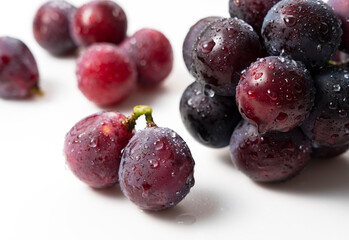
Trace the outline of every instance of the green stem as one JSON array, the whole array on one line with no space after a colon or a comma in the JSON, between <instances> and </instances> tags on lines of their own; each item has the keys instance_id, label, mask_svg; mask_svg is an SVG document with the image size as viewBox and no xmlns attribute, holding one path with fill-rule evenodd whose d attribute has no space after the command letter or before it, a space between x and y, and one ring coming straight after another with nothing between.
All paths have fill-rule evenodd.
<instances>
[{"instance_id":1,"label":"green stem","mask_svg":"<svg viewBox=\"0 0 349 240\"><path fill-rule=\"evenodd\" d=\"M330 65L340 66L343 65L347 64L349 61L349 60L344 60L339 62L331 60L327 63Z\"/></svg>"},{"instance_id":2,"label":"green stem","mask_svg":"<svg viewBox=\"0 0 349 240\"><path fill-rule=\"evenodd\" d=\"M155 127L156 125L153 120L152 113L152 108L148 106L144 105L138 105L134 107L133 112L128 118L124 119L123 124L128 130L130 132L132 132L136 124L136 121L140 116L145 115L146 120L147 124L147 127Z\"/></svg>"}]
</instances>

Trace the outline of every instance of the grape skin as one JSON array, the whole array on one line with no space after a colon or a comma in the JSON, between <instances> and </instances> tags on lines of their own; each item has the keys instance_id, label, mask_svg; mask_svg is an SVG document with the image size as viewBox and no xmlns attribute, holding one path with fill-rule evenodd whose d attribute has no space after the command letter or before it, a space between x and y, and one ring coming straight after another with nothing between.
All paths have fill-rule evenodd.
<instances>
[{"instance_id":1,"label":"grape skin","mask_svg":"<svg viewBox=\"0 0 349 240\"><path fill-rule=\"evenodd\" d=\"M194 161L188 147L181 137L172 130L167 128L155 127L151 127L137 132L124 149L119 170L119 179L121 189L125 196L141 208L147 210L157 211L172 207L179 203L189 192L194 183L193 170L194 172Z\"/></svg>"},{"instance_id":2,"label":"grape skin","mask_svg":"<svg viewBox=\"0 0 349 240\"><path fill-rule=\"evenodd\" d=\"M75 175L75 176L88 185L94 188L106 188L115 185L118 181L118 171L121 158L121 152L133 135L133 132L129 132L122 123L122 122L126 117L121 113L113 111L105 111L87 117L76 123L66 135L65 140L64 151L66 158L66 163Z\"/></svg>"},{"instance_id":3,"label":"grape skin","mask_svg":"<svg viewBox=\"0 0 349 240\"><path fill-rule=\"evenodd\" d=\"M186 128L195 139L204 145L215 148L221 148L228 145L232 132L241 119L241 116L236 106L235 97L229 97L216 95L212 95L212 91L207 91L200 83L194 82L185 90L181 98L180 107L181 118Z\"/></svg>"},{"instance_id":4,"label":"grape skin","mask_svg":"<svg viewBox=\"0 0 349 240\"><path fill-rule=\"evenodd\" d=\"M311 149L311 143L310 141L299 128L295 128L288 132L284 133L272 133L260 134L256 127L246 121L242 121L235 130L232 136L230 144L230 155L233 163L236 167L238 169L253 180L260 182L274 182L287 180L299 173L310 159Z\"/></svg>"}]
</instances>

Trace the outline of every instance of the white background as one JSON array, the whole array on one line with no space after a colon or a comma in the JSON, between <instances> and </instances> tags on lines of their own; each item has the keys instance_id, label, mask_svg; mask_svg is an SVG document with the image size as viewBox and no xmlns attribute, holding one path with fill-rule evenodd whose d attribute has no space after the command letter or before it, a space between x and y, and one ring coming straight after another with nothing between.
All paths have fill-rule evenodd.
<instances>
[{"instance_id":1,"label":"white background","mask_svg":"<svg viewBox=\"0 0 349 240\"><path fill-rule=\"evenodd\" d=\"M271 184L256 184L235 169L231 163L227 148L216 150L205 147L196 142L186 131L181 121L178 108L182 91L194 80L185 69L181 53L182 42L190 26L201 18L212 15L228 16L228 0L182 0L172 1L150 0L119 0L129 19L128 35L143 27L151 27L162 31L170 40L174 48L175 62L173 72L163 85L156 89L147 91L138 89L125 101L114 109L130 115L133 105L148 104L154 109L154 119L158 125L172 128L186 140L196 161L195 175L196 184L185 200L172 209L157 213L143 212L125 198L117 186L109 190L97 191L86 186L74 177L66 167L63 152L64 135L75 123L86 116L102 110L86 99L77 88L74 57L54 58L38 46L33 37L31 27L35 11L45 1L39 0L0 0L0 34L20 38L30 47L38 62L41 78L40 84L46 96L27 101L0 101L0 239L33 239L37 240L90 239L220 239L349 239L349 154L330 160L311 162L299 176L285 183ZM195 222L191 225L181 224L183 214ZM70 1L78 6L85 1L79 0Z\"/></svg>"}]
</instances>

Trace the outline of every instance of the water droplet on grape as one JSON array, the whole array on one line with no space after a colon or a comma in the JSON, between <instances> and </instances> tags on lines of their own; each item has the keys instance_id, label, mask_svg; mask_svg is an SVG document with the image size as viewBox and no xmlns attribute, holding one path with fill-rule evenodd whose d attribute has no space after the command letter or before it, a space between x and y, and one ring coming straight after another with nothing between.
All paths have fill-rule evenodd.
<instances>
[{"instance_id":1,"label":"water droplet on grape","mask_svg":"<svg viewBox=\"0 0 349 240\"><path fill-rule=\"evenodd\" d=\"M159 167L160 164L158 160L149 160L149 161L151 168L155 169Z\"/></svg>"},{"instance_id":2,"label":"water droplet on grape","mask_svg":"<svg viewBox=\"0 0 349 240\"><path fill-rule=\"evenodd\" d=\"M278 121L283 121L287 119L288 117L288 115L286 113L280 112L276 119Z\"/></svg>"},{"instance_id":3,"label":"water droplet on grape","mask_svg":"<svg viewBox=\"0 0 349 240\"><path fill-rule=\"evenodd\" d=\"M335 92L339 92L341 90L341 86L338 84L334 84L333 87L333 91Z\"/></svg>"},{"instance_id":4,"label":"water droplet on grape","mask_svg":"<svg viewBox=\"0 0 349 240\"><path fill-rule=\"evenodd\" d=\"M214 97L215 96L215 92L209 85L205 85L204 92L205 95L209 97Z\"/></svg>"},{"instance_id":5,"label":"water droplet on grape","mask_svg":"<svg viewBox=\"0 0 349 240\"><path fill-rule=\"evenodd\" d=\"M189 100L188 98L187 104L190 106L194 105L193 104L193 99L191 97Z\"/></svg>"},{"instance_id":6,"label":"water droplet on grape","mask_svg":"<svg viewBox=\"0 0 349 240\"><path fill-rule=\"evenodd\" d=\"M285 25L288 27L293 27L296 23L297 22L296 18L292 15L286 15L283 20L284 20Z\"/></svg>"},{"instance_id":7,"label":"water droplet on grape","mask_svg":"<svg viewBox=\"0 0 349 240\"><path fill-rule=\"evenodd\" d=\"M188 185L190 187L194 186L194 178L191 176L189 176L186 180L186 185Z\"/></svg>"},{"instance_id":8,"label":"water droplet on grape","mask_svg":"<svg viewBox=\"0 0 349 240\"><path fill-rule=\"evenodd\" d=\"M273 91L272 92L269 88L267 91L267 93L268 97L274 101L278 99L278 95Z\"/></svg>"},{"instance_id":9,"label":"water droplet on grape","mask_svg":"<svg viewBox=\"0 0 349 240\"><path fill-rule=\"evenodd\" d=\"M346 117L347 115L347 111L346 111L342 109L341 108L338 112L339 116L342 118Z\"/></svg>"},{"instance_id":10,"label":"water droplet on grape","mask_svg":"<svg viewBox=\"0 0 349 240\"><path fill-rule=\"evenodd\" d=\"M327 34L329 29L328 30L328 26L327 23L323 22L320 24L320 30L324 35Z\"/></svg>"},{"instance_id":11,"label":"water droplet on grape","mask_svg":"<svg viewBox=\"0 0 349 240\"><path fill-rule=\"evenodd\" d=\"M172 138L175 138L176 137L176 133L173 131L172 130L170 134Z\"/></svg>"},{"instance_id":12,"label":"water droplet on grape","mask_svg":"<svg viewBox=\"0 0 349 240\"><path fill-rule=\"evenodd\" d=\"M254 91L250 90L248 90L247 95L248 93L248 98L251 99L257 98L256 97L256 95Z\"/></svg>"},{"instance_id":13,"label":"water droplet on grape","mask_svg":"<svg viewBox=\"0 0 349 240\"><path fill-rule=\"evenodd\" d=\"M159 150L157 151L164 149L164 143L160 141L157 141L155 144L155 150Z\"/></svg>"},{"instance_id":14,"label":"water droplet on grape","mask_svg":"<svg viewBox=\"0 0 349 240\"><path fill-rule=\"evenodd\" d=\"M317 46L317 51L321 52L320 51L322 50L322 46L323 45L319 44Z\"/></svg>"},{"instance_id":15,"label":"water droplet on grape","mask_svg":"<svg viewBox=\"0 0 349 240\"><path fill-rule=\"evenodd\" d=\"M332 101L329 103L329 109L335 110L336 108L337 110L337 103Z\"/></svg>"},{"instance_id":16,"label":"water droplet on grape","mask_svg":"<svg viewBox=\"0 0 349 240\"><path fill-rule=\"evenodd\" d=\"M93 138L91 138L89 145L90 147L95 148L97 145L97 139Z\"/></svg>"},{"instance_id":17,"label":"water droplet on grape","mask_svg":"<svg viewBox=\"0 0 349 240\"><path fill-rule=\"evenodd\" d=\"M210 53L214 47L215 45L215 44L214 40L210 40L208 41L204 41L200 43L200 45L202 49L203 52L206 53Z\"/></svg>"},{"instance_id":18,"label":"water droplet on grape","mask_svg":"<svg viewBox=\"0 0 349 240\"><path fill-rule=\"evenodd\" d=\"M263 73L261 72L257 73L255 76L255 80L256 80L260 79L263 75Z\"/></svg>"}]
</instances>

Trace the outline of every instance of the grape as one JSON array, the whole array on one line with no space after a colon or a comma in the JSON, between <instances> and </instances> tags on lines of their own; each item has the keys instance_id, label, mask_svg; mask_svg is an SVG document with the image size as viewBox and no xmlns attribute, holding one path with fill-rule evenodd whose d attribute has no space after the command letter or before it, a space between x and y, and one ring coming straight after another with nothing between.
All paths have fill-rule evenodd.
<instances>
[{"instance_id":1,"label":"grape","mask_svg":"<svg viewBox=\"0 0 349 240\"><path fill-rule=\"evenodd\" d=\"M121 47L130 57L136 65L138 74L138 83L145 87L153 87L159 84L164 81L171 71L173 66L173 54L172 47L168 39L160 32L156 30L144 28L138 31L129 38L128 38L122 43Z\"/></svg>"},{"instance_id":2,"label":"grape","mask_svg":"<svg viewBox=\"0 0 349 240\"><path fill-rule=\"evenodd\" d=\"M258 60L251 65L242 76L237 88L236 98L238 107L243 117L256 126L261 133L269 131L280 131L285 132L301 124L309 114L314 102L315 88L310 74L300 62L296 62L288 58L272 56Z\"/></svg>"},{"instance_id":3,"label":"grape","mask_svg":"<svg viewBox=\"0 0 349 240\"><path fill-rule=\"evenodd\" d=\"M311 149L311 144L309 140L299 128L295 128L288 132L284 133L272 133L260 134L256 127L246 121L242 121L236 128L231 138L230 147L230 153L233 163L237 168L253 180L261 182L273 182L286 180L298 174L310 159Z\"/></svg>"},{"instance_id":4,"label":"grape","mask_svg":"<svg viewBox=\"0 0 349 240\"><path fill-rule=\"evenodd\" d=\"M136 133L125 148L123 153L119 171L119 178L121 190L127 198L143 209L156 211L168 208L173 206L180 202L189 192L194 183L193 171L194 165L194 161L188 147L181 137L172 130L167 128L157 127L149 127Z\"/></svg>"},{"instance_id":5,"label":"grape","mask_svg":"<svg viewBox=\"0 0 349 240\"><path fill-rule=\"evenodd\" d=\"M228 145L232 132L241 119L241 117L237 108L234 97L229 97L214 95L212 91L206 91L202 85L196 82L194 82L185 90L181 98L180 105L180 111L182 120L189 133L197 140L204 145L215 148L220 148Z\"/></svg>"},{"instance_id":6,"label":"grape","mask_svg":"<svg viewBox=\"0 0 349 240\"><path fill-rule=\"evenodd\" d=\"M62 55L71 53L75 51L77 47L71 36L70 31L71 20L72 16L76 10L74 6L67 2L63 1L54 0L46 3L39 8L35 16L33 23L33 30L34 36L39 45L48 51L52 54L57 55Z\"/></svg>"},{"instance_id":7,"label":"grape","mask_svg":"<svg viewBox=\"0 0 349 240\"><path fill-rule=\"evenodd\" d=\"M187 34L183 43L182 50L183 58L188 71L191 71L191 66L193 62L192 57L193 47L196 40L200 34L201 31L210 23L220 18L221 17L217 17L213 16L212 17L208 17L201 19L192 26L191 27Z\"/></svg>"},{"instance_id":8,"label":"grape","mask_svg":"<svg viewBox=\"0 0 349 240\"><path fill-rule=\"evenodd\" d=\"M10 37L0 37L0 97L6 99L21 99L30 97L34 94L40 92L38 87L39 77L38 67L33 55L29 49L21 40Z\"/></svg>"},{"instance_id":9,"label":"grape","mask_svg":"<svg viewBox=\"0 0 349 240\"><path fill-rule=\"evenodd\" d=\"M231 17L235 17L239 18L243 20L252 26L258 34L260 33L264 18L270 8L274 6L276 3L280 1L281 0L229 0L229 12Z\"/></svg>"},{"instance_id":10,"label":"grape","mask_svg":"<svg viewBox=\"0 0 349 240\"><path fill-rule=\"evenodd\" d=\"M127 29L127 20L126 15L124 11L119 5L112 1L106 0L95 0L85 4L77 9L72 22L72 32L74 39L78 45L86 46L90 45L94 43L103 42L118 44L125 38Z\"/></svg>"},{"instance_id":11,"label":"grape","mask_svg":"<svg viewBox=\"0 0 349 240\"><path fill-rule=\"evenodd\" d=\"M241 71L247 67L259 57L263 56L262 48L257 34L253 31L252 27L243 21L236 18L227 19L226 17L215 21L205 27L194 44L192 73L196 78L200 82L204 85L209 85L218 95L231 96L235 96L235 89L241 75Z\"/></svg>"},{"instance_id":12,"label":"grape","mask_svg":"<svg viewBox=\"0 0 349 240\"><path fill-rule=\"evenodd\" d=\"M110 187L118 182L118 171L121 158L121 152L133 135L133 132L128 130L126 126L122 122L127 118L122 114L115 111L104 111L106 112L97 113L83 119L73 126L73 127L67 134L65 140L64 151L66 158L66 163L75 175L75 176L88 185L94 188L105 188Z\"/></svg>"},{"instance_id":13,"label":"grape","mask_svg":"<svg viewBox=\"0 0 349 240\"><path fill-rule=\"evenodd\" d=\"M314 72L313 77L316 89L315 105L309 116L302 125L302 129L313 142L314 144L322 146L334 147L349 144L349 121L348 117L349 111L349 101L348 97L349 91L348 87L349 83L349 69L341 66L329 66Z\"/></svg>"},{"instance_id":14,"label":"grape","mask_svg":"<svg viewBox=\"0 0 349 240\"><path fill-rule=\"evenodd\" d=\"M295 61L301 61L309 68L315 68L320 67L330 60L335 53L341 41L342 31L340 27L341 23L331 8L326 4L320 0L284 0L277 3L274 7L270 9L264 20L262 28L262 34L267 51L271 55L278 55L282 53L289 54Z\"/></svg>"},{"instance_id":15,"label":"grape","mask_svg":"<svg viewBox=\"0 0 349 240\"><path fill-rule=\"evenodd\" d=\"M137 75L136 67L133 62L126 53L116 46L111 44L103 43L99 43L91 46L82 53L77 62L77 70L78 86L82 93L91 101L100 106L109 106L114 105L120 102L130 95L130 94L136 85Z\"/></svg>"}]
</instances>

